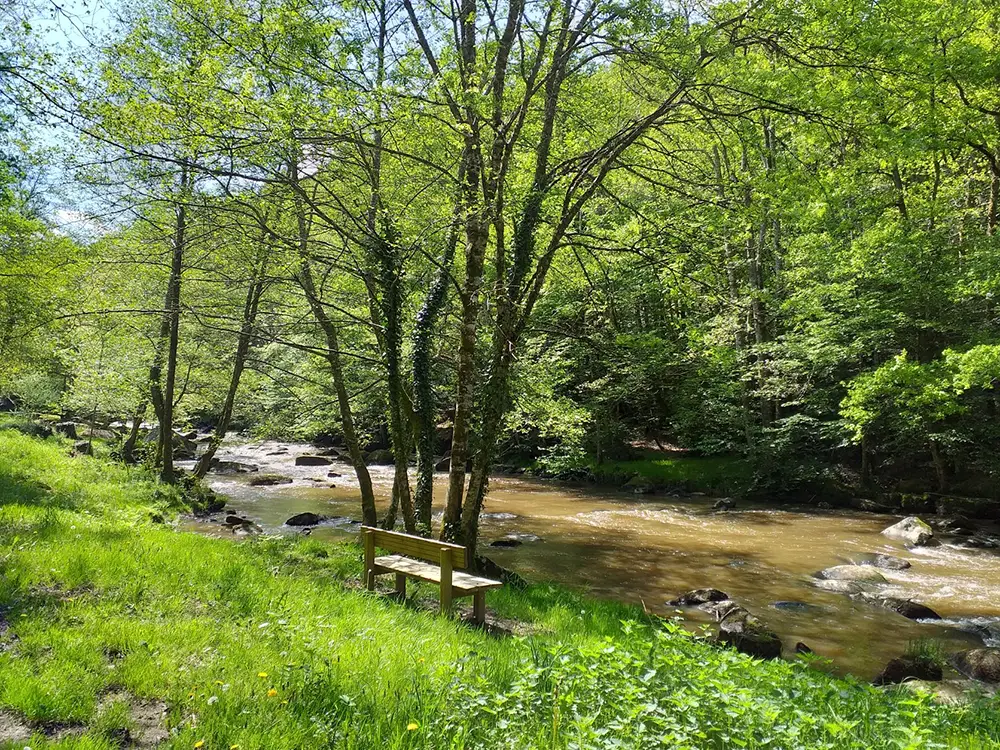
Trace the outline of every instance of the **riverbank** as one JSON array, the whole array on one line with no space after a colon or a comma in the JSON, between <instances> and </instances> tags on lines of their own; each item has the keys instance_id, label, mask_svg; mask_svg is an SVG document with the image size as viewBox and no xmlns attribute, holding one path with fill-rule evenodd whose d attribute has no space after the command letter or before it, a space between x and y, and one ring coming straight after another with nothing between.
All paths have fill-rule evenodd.
<instances>
[{"instance_id":1,"label":"riverbank","mask_svg":"<svg viewBox=\"0 0 1000 750\"><path fill-rule=\"evenodd\" d=\"M423 609L434 593L424 589L408 607L363 592L358 585L361 553L355 544L327 544L311 538L259 538L237 543L180 532L170 522L180 505L142 472L86 457L69 458L65 441L40 441L0 430L0 558L3 568L0 611L0 746L111 748L143 743L182 748L352 747L425 748L452 747L729 747L738 739L746 747L900 747L994 747L1000 740L1000 715L988 701L957 709L936 705L927 697L829 677L798 662L761 662L699 641L669 622L649 617L636 608L585 599L555 586L535 585L524 591L504 590L489 598L490 633L438 617Z\"/></svg>"}]
</instances>

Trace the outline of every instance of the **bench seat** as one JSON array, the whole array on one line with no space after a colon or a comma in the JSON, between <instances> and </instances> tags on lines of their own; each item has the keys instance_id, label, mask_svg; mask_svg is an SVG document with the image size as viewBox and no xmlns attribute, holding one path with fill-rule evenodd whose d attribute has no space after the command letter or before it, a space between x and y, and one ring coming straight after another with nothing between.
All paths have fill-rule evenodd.
<instances>
[{"instance_id":1,"label":"bench seat","mask_svg":"<svg viewBox=\"0 0 1000 750\"><path fill-rule=\"evenodd\" d=\"M376 573L397 573L429 582L440 584L441 578L441 569L438 565L398 555L389 555L375 558ZM452 588L465 595L472 594L476 592L502 587L502 582L480 577L459 571L452 571Z\"/></svg>"}]
</instances>

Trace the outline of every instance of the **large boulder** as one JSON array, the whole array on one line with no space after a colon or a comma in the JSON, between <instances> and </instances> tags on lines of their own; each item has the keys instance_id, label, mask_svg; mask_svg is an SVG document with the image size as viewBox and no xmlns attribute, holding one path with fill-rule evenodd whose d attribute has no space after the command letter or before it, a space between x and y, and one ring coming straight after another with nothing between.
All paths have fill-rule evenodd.
<instances>
[{"instance_id":1,"label":"large boulder","mask_svg":"<svg viewBox=\"0 0 1000 750\"><path fill-rule=\"evenodd\" d=\"M295 466L322 466L329 465L333 463L332 459L324 456L310 455L299 455L295 459Z\"/></svg>"},{"instance_id":2,"label":"large boulder","mask_svg":"<svg viewBox=\"0 0 1000 750\"><path fill-rule=\"evenodd\" d=\"M910 600L894 597L876 595L862 592L856 595L856 598L873 605L888 609L912 620L941 620L940 615L930 608L926 606Z\"/></svg>"},{"instance_id":3,"label":"large boulder","mask_svg":"<svg viewBox=\"0 0 1000 750\"><path fill-rule=\"evenodd\" d=\"M729 595L717 589L711 588L692 590L674 599L668 601L667 604L671 606L694 606L714 602L719 602L731 599Z\"/></svg>"},{"instance_id":4,"label":"large boulder","mask_svg":"<svg viewBox=\"0 0 1000 750\"><path fill-rule=\"evenodd\" d=\"M722 601L706 603L698 606L699 609L713 615L717 621L732 617L741 617L745 615L749 615L749 612L732 600L727 599Z\"/></svg>"},{"instance_id":5,"label":"large boulder","mask_svg":"<svg viewBox=\"0 0 1000 750\"><path fill-rule=\"evenodd\" d=\"M1000 683L1000 648L979 648L960 652L953 655L951 659L952 666L958 671L969 678L992 684Z\"/></svg>"},{"instance_id":6,"label":"large boulder","mask_svg":"<svg viewBox=\"0 0 1000 750\"><path fill-rule=\"evenodd\" d=\"M292 478L278 474L268 473L254 475L249 482L250 486L270 486L282 484L290 484L294 481Z\"/></svg>"},{"instance_id":7,"label":"large boulder","mask_svg":"<svg viewBox=\"0 0 1000 750\"><path fill-rule=\"evenodd\" d=\"M878 570L871 566L859 565L840 565L825 569L818 574L818 577L828 580L860 582L867 583L884 583L886 579Z\"/></svg>"},{"instance_id":8,"label":"large boulder","mask_svg":"<svg viewBox=\"0 0 1000 750\"><path fill-rule=\"evenodd\" d=\"M391 465L395 463L392 451L389 449L376 449L368 453L365 458L366 458L367 463L374 465Z\"/></svg>"},{"instance_id":9,"label":"large boulder","mask_svg":"<svg viewBox=\"0 0 1000 750\"><path fill-rule=\"evenodd\" d=\"M904 656L890 660L880 674L874 679L873 683L878 686L885 685L899 684L911 679L927 681L938 681L942 679L943 673L941 666L931 659L920 655Z\"/></svg>"},{"instance_id":10,"label":"large boulder","mask_svg":"<svg viewBox=\"0 0 1000 750\"><path fill-rule=\"evenodd\" d=\"M910 516L882 531L886 537L900 540L907 544L915 546L927 546L933 539L933 531L930 526L919 518L914 516Z\"/></svg>"},{"instance_id":11,"label":"large boulder","mask_svg":"<svg viewBox=\"0 0 1000 750\"><path fill-rule=\"evenodd\" d=\"M193 460L196 456L196 451L197 447L195 443L174 431L172 435L173 458L176 460ZM154 444L159 441L160 431L158 426L152 428L144 438L144 442L148 444Z\"/></svg>"},{"instance_id":12,"label":"large boulder","mask_svg":"<svg viewBox=\"0 0 1000 750\"><path fill-rule=\"evenodd\" d=\"M313 526L322 523L326 517L310 512L304 512L295 515L285 521L285 525L290 526Z\"/></svg>"},{"instance_id":13,"label":"large boulder","mask_svg":"<svg viewBox=\"0 0 1000 750\"><path fill-rule=\"evenodd\" d=\"M735 613L721 621L717 641L730 646L743 653L757 658L766 659L780 658L782 650L781 641L777 634L772 631L751 614Z\"/></svg>"}]
</instances>

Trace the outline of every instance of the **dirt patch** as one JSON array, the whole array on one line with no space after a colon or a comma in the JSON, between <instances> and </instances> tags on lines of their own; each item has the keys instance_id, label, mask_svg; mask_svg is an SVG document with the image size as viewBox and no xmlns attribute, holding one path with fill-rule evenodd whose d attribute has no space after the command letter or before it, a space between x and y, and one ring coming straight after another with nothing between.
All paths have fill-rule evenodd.
<instances>
[{"instance_id":1,"label":"dirt patch","mask_svg":"<svg viewBox=\"0 0 1000 750\"><path fill-rule=\"evenodd\" d=\"M0 745L5 744L27 742L33 735L42 734L48 739L57 741L72 736L82 734L85 730L84 725L57 723L45 723L35 724L28 721L15 712L7 709L0 709Z\"/></svg>"},{"instance_id":2,"label":"dirt patch","mask_svg":"<svg viewBox=\"0 0 1000 750\"><path fill-rule=\"evenodd\" d=\"M116 691L105 694L98 707L98 713L105 711L114 704L123 703L128 706L129 726L114 730L114 739L120 747L136 748L154 748L169 739L170 734L166 727L168 707L164 701L139 699L124 691Z\"/></svg>"}]
</instances>

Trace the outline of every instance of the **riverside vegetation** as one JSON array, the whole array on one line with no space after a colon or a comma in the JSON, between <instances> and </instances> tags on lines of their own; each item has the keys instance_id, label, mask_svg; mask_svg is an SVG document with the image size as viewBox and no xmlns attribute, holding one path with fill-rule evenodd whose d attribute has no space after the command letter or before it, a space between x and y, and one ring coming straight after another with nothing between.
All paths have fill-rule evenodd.
<instances>
[{"instance_id":1,"label":"riverside vegetation","mask_svg":"<svg viewBox=\"0 0 1000 750\"><path fill-rule=\"evenodd\" d=\"M323 544L307 538L255 538L236 543L178 531L169 522L183 502L145 470L120 467L102 457L68 456L69 441L36 439L0 429L0 566L0 741L11 747L115 748L152 739L174 748L571 748L1000 748L1000 715L995 702L983 699L960 706L937 705L927 694L831 677L803 662L764 662L708 644L667 620L648 617L640 609L588 600L558 587L538 585L490 594L490 618L504 627L487 633L420 607L420 594L407 607L361 590L361 548L353 544Z\"/></svg>"}]
</instances>

